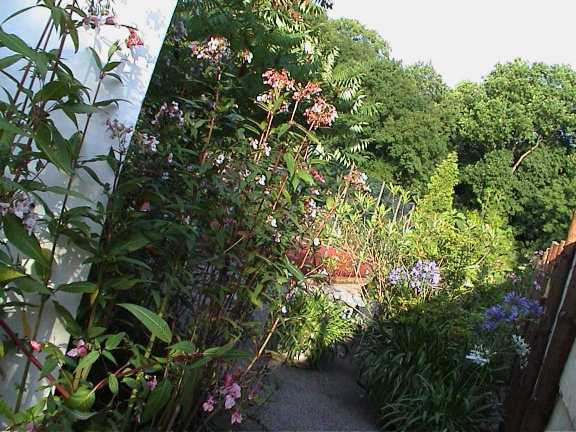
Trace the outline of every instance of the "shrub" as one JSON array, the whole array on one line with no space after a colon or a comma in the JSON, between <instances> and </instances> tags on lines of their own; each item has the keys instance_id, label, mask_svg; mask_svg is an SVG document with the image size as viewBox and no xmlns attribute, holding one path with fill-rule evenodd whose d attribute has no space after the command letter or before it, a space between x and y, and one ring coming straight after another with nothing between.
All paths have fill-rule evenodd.
<instances>
[{"instance_id":1,"label":"shrub","mask_svg":"<svg viewBox=\"0 0 576 432\"><path fill-rule=\"evenodd\" d=\"M320 290L315 290L311 292L300 292L294 296L286 306L285 317L279 326L277 334L278 340L278 350L286 355L291 361L300 360L303 356L310 365L318 366L321 360L328 358L334 351L337 344L344 343L352 337L357 325L355 321L350 315L349 307Z\"/></svg>"}]
</instances>

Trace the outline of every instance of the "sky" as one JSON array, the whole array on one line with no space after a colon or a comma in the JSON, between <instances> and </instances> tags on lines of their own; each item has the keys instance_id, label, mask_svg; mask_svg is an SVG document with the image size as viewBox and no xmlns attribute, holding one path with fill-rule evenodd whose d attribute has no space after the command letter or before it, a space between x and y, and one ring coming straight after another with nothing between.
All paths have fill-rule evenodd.
<instances>
[{"instance_id":1,"label":"sky","mask_svg":"<svg viewBox=\"0 0 576 432\"><path fill-rule=\"evenodd\" d=\"M409 64L419 61L430 62L443 77L446 83L452 86L463 80L479 81L490 72L495 64L506 62L518 57L531 61L576 65L576 0L336 0L331 16L354 18L368 27L377 31L391 44L391 56Z\"/></svg>"}]
</instances>

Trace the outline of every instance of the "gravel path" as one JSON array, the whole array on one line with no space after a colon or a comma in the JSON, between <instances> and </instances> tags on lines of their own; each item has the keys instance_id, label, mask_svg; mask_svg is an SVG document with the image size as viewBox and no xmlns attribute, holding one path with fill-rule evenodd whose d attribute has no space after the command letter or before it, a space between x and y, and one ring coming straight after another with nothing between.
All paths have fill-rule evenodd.
<instances>
[{"instance_id":1,"label":"gravel path","mask_svg":"<svg viewBox=\"0 0 576 432\"><path fill-rule=\"evenodd\" d=\"M378 431L376 418L363 389L356 384L355 372L349 360L339 360L319 371L285 366L280 366L271 374L271 384L277 387L270 400L252 414L253 420L248 419L242 426L241 431L275 432L280 431Z\"/></svg>"}]
</instances>

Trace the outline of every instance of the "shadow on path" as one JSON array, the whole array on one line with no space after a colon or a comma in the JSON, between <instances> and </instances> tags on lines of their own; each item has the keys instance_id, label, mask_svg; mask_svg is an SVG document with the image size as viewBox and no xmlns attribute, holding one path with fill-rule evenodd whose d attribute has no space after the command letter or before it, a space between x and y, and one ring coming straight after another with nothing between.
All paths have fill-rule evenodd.
<instances>
[{"instance_id":1,"label":"shadow on path","mask_svg":"<svg viewBox=\"0 0 576 432\"><path fill-rule=\"evenodd\" d=\"M277 387L268 403L251 413L257 421L247 419L240 430L245 431L264 431L268 432L293 431L378 431L377 421L364 390L356 384L356 374L349 359L337 359L334 363L319 371L285 366L280 366L272 372L270 379L272 385Z\"/></svg>"}]
</instances>

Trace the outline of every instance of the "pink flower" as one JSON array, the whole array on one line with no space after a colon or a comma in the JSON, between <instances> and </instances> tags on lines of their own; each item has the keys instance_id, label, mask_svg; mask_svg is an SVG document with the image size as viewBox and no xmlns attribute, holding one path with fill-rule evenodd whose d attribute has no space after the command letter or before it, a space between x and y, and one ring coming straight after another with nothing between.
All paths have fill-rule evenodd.
<instances>
[{"instance_id":1,"label":"pink flower","mask_svg":"<svg viewBox=\"0 0 576 432\"><path fill-rule=\"evenodd\" d=\"M36 426L31 422L26 425L26 432L36 432L37 430Z\"/></svg>"},{"instance_id":2,"label":"pink flower","mask_svg":"<svg viewBox=\"0 0 576 432\"><path fill-rule=\"evenodd\" d=\"M133 50L133 49L144 45L143 41L140 37L135 29L131 28L129 28L129 36L126 41L126 46L127 44L128 49Z\"/></svg>"},{"instance_id":3,"label":"pink flower","mask_svg":"<svg viewBox=\"0 0 576 432\"><path fill-rule=\"evenodd\" d=\"M43 347L42 343L32 340L31 342L30 340L30 345L31 349L35 352L39 352L41 351Z\"/></svg>"},{"instance_id":4,"label":"pink flower","mask_svg":"<svg viewBox=\"0 0 576 432\"><path fill-rule=\"evenodd\" d=\"M322 126L324 127L331 126L334 121L337 117L337 113L336 108L332 105L328 103L322 98L317 97L313 106L305 110L304 116L305 115L308 123L312 129L316 129Z\"/></svg>"},{"instance_id":5,"label":"pink flower","mask_svg":"<svg viewBox=\"0 0 576 432\"><path fill-rule=\"evenodd\" d=\"M262 76L264 80L264 84L269 86L274 89L281 91L285 90L294 90L295 81L291 78L288 71L284 69L280 70L269 69Z\"/></svg>"},{"instance_id":6,"label":"pink flower","mask_svg":"<svg viewBox=\"0 0 576 432\"><path fill-rule=\"evenodd\" d=\"M228 394L227 394L225 398L225 407L226 409L230 409L235 406L236 402L234 397L232 395Z\"/></svg>"},{"instance_id":7,"label":"pink flower","mask_svg":"<svg viewBox=\"0 0 576 432\"><path fill-rule=\"evenodd\" d=\"M298 90L294 93L293 98L294 100L299 101L303 99L310 99L311 96L319 94L322 90L318 84L312 82L308 82L304 88L298 86Z\"/></svg>"},{"instance_id":8,"label":"pink flower","mask_svg":"<svg viewBox=\"0 0 576 432\"><path fill-rule=\"evenodd\" d=\"M208 399L203 403L202 407L204 412L211 412L214 410L214 406L215 402L213 396L211 395L209 395Z\"/></svg>"},{"instance_id":9,"label":"pink flower","mask_svg":"<svg viewBox=\"0 0 576 432\"><path fill-rule=\"evenodd\" d=\"M237 409L232 415L231 418L231 424L235 424L236 423L240 424L242 422L243 418L241 414Z\"/></svg>"},{"instance_id":10,"label":"pink flower","mask_svg":"<svg viewBox=\"0 0 576 432\"><path fill-rule=\"evenodd\" d=\"M110 15L105 18L105 24L107 25L111 25L118 26L119 24L118 18L116 16Z\"/></svg>"},{"instance_id":11,"label":"pink flower","mask_svg":"<svg viewBox=\"0 0 576 432\"><path fill-rule=\"evenodd\" d=\"M226 389L228 394L229 395L236 399L240 398L241 396L241 387L235 382Z\"/></svg>"},{"instance_id":12,"label":"pink flower","mask_svg":"<svg viewBox=\"0 0 576 432\"><path fill-rule=\"evenodd\" d=\"M146 202L142 203L139 210L142 212L149 212L151 210L151 206L149 201L144 201Z\"/></svg>"},{"instance_id":13,"label":"pink flower","mask_svg":"<svg viewBox=\"0 0 576 432\"><path fill-rule=\"evenodd\" d=\"M230 387L234 382L235 381L233 375L230 373L226 373L224 379L224 387Z\"/></svg>"},{"instance_id":14,"label":"pink flower","mask_svg":"<svg viewBox=\"0 0 576 432\"><path fill-rule=\"evenodd\" d=\"M75 348L74 348L69 351L68 350L67 356L74 358L77 357L81 358L82 357L86 356L88 353L88 349L84 341L82 339L75 342L74 341Z\"/></svg>"},{"instance_id":15,"label":"pink flower","mask_svg":"<svg viewBox=\"0 0 576 432\"><path fill-rule=\"evenodd\" d=\"M214 36L202 42L193 41L190 46L193 55L199 60L206 61L218 65L229 58L231 54L229 41L223 37L218 36Z\"/></svg>"},{"instance_id":16,"label":"pink flower","mask_svg":"<svg viewBox=\"0 0 576 432\"><path fill-rule=\"evenodd\" d=\"M154 374L150 379L150 376L147 380L146 384L150 391L153 391L156 387L158 383L157 380L157 378Z\"/></svg>"}]
</instances>

